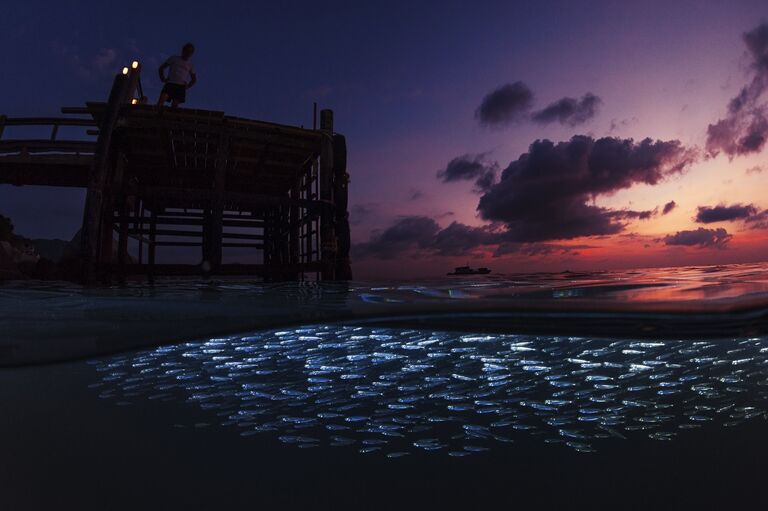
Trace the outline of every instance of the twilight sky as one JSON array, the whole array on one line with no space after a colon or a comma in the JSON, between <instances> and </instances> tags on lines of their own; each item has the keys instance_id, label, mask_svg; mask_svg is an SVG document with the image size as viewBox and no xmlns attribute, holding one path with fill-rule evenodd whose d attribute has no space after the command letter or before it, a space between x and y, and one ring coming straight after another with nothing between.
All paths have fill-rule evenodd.
<instances>
[{"instance_id":1,"label":"twilight sky","mask_svg":"<svg viewBox=\"0 0 768 511\"><path fill-rule=\"evenodd\" d=\"M188 93L188 106L223 110L231 114L291 124L310 125L312 101L336 111L336 128L348 138L354 269L356 278L433 276L464 263L512 272L618 268L758 261L768 257L768 146L768 5L763 1L666 1L632 2L598 1L480 2L219 2L198 8L192 3L134 1L119 7L109 2L13 2L0 16L0 112L10 116L57 115L59 107L107 97L111 76L134 57L145 63L144 86L153 101L160 89L154 68L187 41L195 42L198 85ZM81 220L82 192L0 186L0 212L13 218L19 232L30 237L72 237Z\"/></svg>"}]
</instances>

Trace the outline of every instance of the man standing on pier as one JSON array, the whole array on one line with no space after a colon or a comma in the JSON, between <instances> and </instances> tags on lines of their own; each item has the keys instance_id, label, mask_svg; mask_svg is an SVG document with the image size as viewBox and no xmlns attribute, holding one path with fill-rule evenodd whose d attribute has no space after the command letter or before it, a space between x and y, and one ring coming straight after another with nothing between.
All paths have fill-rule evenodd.
<instances>
[{"instance_id":1,"label":"man standing on pier","mask_svg":"<svg viewBox=\"0 0 768 511\"><path fill-rule=\"evenodd\" d=\"M183 45L181 56L171 56L160 66L159 73L161 81L165 84L161 92L157 105L161 107L170 100L173 108L186 101L186 90L194 85L197 80L194 67L190 60L195 50L194 46L190 43ZM167 77L163 74L166 68L169 69Z\"/></svg>"}]
</instances>

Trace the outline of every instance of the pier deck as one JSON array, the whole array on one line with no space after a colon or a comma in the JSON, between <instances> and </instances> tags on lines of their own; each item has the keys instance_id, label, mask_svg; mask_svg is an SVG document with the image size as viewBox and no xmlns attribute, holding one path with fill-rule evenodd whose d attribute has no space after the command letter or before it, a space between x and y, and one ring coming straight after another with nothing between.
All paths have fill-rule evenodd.
<instances>
[{"instance_id":1,"label":"pier deck","mask_svg":"<svg viewBox=\"0 0 768 511\"><path fill-rule=\"evenodd\" d=\"M169 275L210 273L260 276L272 280L299 279L311 274L323 279L350 279L347 198L346 146L344 137L334 132L332 111L322 110L320 129L308 129L236 117L216 111L180 108L174 109L135 104L140 67L133 67L116 76L108 102L88 102L84 107L62 108L65 118L0 118L0 182L19 186L32 185L87 188L80 240L83 279L122 277L130 274ZM157 263L157 248L178 247L199 251L198 264ZM15 126L51 127L51 137L44 139L11 139L6 135ZM244 264L223 264L223 251L234 247L247 258ZM87 133L76 140L59 138L59 127L79 127Z\"/></svg>"}]
</instances>

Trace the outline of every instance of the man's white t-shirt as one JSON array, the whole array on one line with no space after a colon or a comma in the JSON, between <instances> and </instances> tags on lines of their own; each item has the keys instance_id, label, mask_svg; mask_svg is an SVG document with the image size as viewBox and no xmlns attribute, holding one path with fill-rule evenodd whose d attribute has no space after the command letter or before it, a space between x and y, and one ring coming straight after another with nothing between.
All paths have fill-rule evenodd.
<instances>
[{"instance_id":1,"label":"man's white t-shirt","mask_svg":"<svg viewBox=\"0 0 768 511\"><path fill-rule=\"evenodd\" d=\"M191 79L191 75L195 73L194 66L190 61L186 60L179 56L172 56L167 59L166 63L169 67L167 82L172 84L187 85Z\"/></svg>"}]
</instances>

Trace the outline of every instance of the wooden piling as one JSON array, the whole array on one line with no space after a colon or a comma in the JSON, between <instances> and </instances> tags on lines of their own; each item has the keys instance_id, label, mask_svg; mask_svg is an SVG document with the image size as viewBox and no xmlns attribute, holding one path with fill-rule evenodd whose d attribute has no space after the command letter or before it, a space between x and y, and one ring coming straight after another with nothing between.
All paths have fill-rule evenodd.
<instances>
[{"instance_id":1,"label":"wooden piling","mask_svg":"<svg viewBox=\"0 0 768 511\"><path fill-rule=\"evenodd\" d=\"M319 175L321 210L321 256L321 274L323 280L333 280L335 275L336 238L335 234L333 208L333 111L325 109L320 111L320 130L322 134Z\"/></svg>"},{"instance_id":2,"label":"wooden piling","mask_svg":"<svg viewBox=\"0 0 768 511\"><path fill-rule=\"evenodd\" d=\"M130 86L135 83L128 74L121 73L115 77L108 101L101 121L88 183L81 235L81 253L83 268L83 280L91 283L94 279L97 266L104 263L106 258L111 258L111 211L107 211L111 204L111 185L109 181L113 168L114 157L112 145L113 136L122 108L133 91ZM105 221L110 225L105 227Z\"/></svg>"},{"instance_id":3,"label":"wooden piling","mask_svg":"<svg viewBox=\"0 0 768 511\"><path fill-rule=\"evenodd\" d=\"M154 205L150 212L149 226L148 253L148 270L147 272L149 280L152 281L154 277L155 271L156 245L157 245L156 239L157 221L157 215Z\"/></svg>"}]
</instances>

